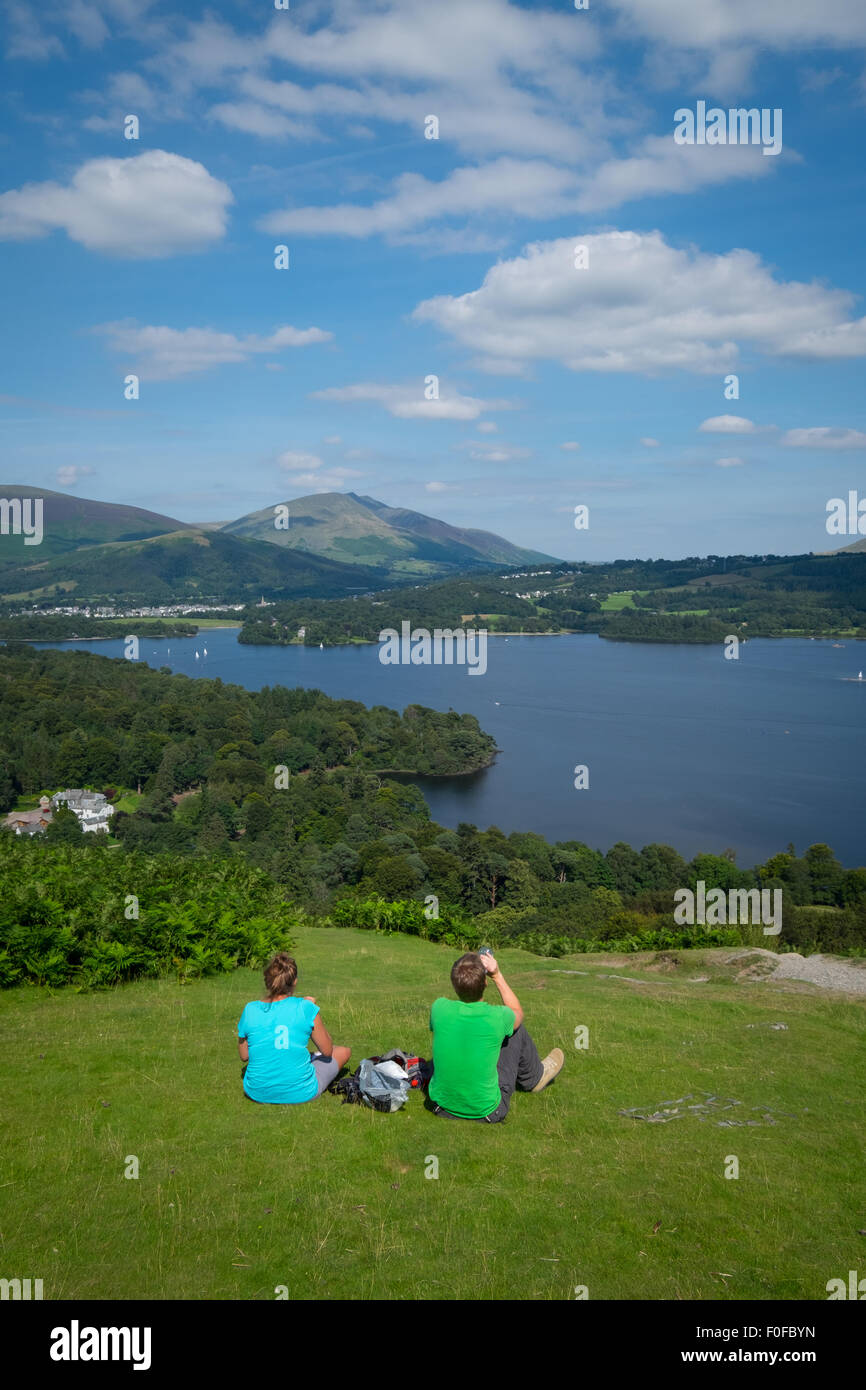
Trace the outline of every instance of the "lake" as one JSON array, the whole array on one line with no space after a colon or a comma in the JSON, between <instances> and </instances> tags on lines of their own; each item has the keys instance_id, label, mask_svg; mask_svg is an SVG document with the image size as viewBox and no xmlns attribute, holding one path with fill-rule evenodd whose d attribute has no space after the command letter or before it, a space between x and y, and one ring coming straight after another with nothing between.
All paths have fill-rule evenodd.
<instances>
[{"instance_id":1,"label":"lake","mask_svg":"<svg viewBox=\"0 0 866 1390\"><path fill-rule=\"evenodd\" d=\"M551 840L578 839L605 851L619 839L637 847L656 841L670 844L686 856L733 847L744 868L794 843L799 854L813 842L827 842L847 867L865 863L863 827L866 820L866 681L851 680L866 663L865 646L793 639L755 640L741 645L739 660L725 660L720 646L658 645L607 642L593 635L489 638L486 674L470 675L466 666L385 666L373 645L327 648L241 646L234 629L212 629L192 639L141 639L141 659L195 677L215 677L253 689L276 684L317 687L330 696L403 709L410 703L474 713L502 750L493 766L472 776L444 780L417 778L435 819L450 828L465 820L482 827L536 831ZM122 640L33 644L122 656ZM587 766L589 787L576 790L575 766Z\"/></svg>"}]
</instances>

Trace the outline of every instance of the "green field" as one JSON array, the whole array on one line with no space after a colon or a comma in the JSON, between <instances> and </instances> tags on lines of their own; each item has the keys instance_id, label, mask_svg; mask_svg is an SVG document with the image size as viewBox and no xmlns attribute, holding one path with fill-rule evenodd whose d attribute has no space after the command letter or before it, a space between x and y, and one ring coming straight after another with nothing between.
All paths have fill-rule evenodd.
<instances>
[{"instance_id":1,"label":"green field","mask_svg":"<svg viewBox=\"0 0 866 1390\"><path fill-rule=\"evenodd\" d=\"M634 608L635 606L632 595L636 593L642 595L650 591L629 590L610 594L601 601L601 610L605 612L619 611L625 608Z\"/></svg>"},{"instance_id":2,"label":"green field","mask_svg":"<svg viewBox=\"0 0 866 1390\"><path fill-rule=\"evenodd\" d=\"M240 620L236 621L220 618L181 617L177 616L164 618L146 617L129 617L113 618L104 620L114 625L128 629L131 623L138 629L146 629L158 622L173 623L187 623L201 629L241 628L242 624Z\"/></svg>"},{"instance_id":3,"label":"green field","mask_svg":"<svg viewBox=\"0 0 866 1390\"><path fill-rule=\"evenodd\" d=\"M417 1094L393 1117L343 1104L331 1095L301 1107L258 1107L242 1098L234 1027L246 1000L260 995L258 973L243 971L182 986L172 981L144 982L97 995L16 989L0 995L4 1111L0 1189L4 1270L44 1278L46 1299L271 1299L282 1284L291 1298L572 1299L579 1284L595 1299L826 1299L825 1282L862 1264L866 1211L862 1042L866 1003L735 980L715 963L725 952L681 954L679 966L622 957L622 978L608 978L618 958L584 956L551 961L507 950L500 956L542 1053L559 1044L567 1054L564 1072L543 1095L517 1095L505 1125L490 1127L441 1119L428 1112ZM427 1006L447 985L453 950L407 937L304 928L297 946L302 991L316 995L335 1040L350 1043L359 1058L397 1046L429 1053ZM658 1105L703 1090L742 1101L736 1118L757 1118L756 1127L720 1128L714 1119L651 1123L621 1117L619 1109ZM589 1026L589 1049L574 1049L575 1026ZM123 1177L129 1155L141 1162L138 1180ZM739 1158L739 1179L723 1177L730 1154ZM436 1157L439 1179L424 1177ZM768 1105L778 1123L761 1120Z\"/></svg>"}]
</instances>

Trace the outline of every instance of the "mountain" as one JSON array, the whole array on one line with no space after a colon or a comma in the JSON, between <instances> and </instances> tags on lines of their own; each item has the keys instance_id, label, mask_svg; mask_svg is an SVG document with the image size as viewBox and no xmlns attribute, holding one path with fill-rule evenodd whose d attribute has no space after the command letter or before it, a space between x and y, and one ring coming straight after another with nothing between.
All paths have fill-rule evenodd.
<instances>
[{"instance_id":1,"label":"mountain","mask_svg":"<svg viewBox=\"0 0 866 1390\"><path fill-rule=\"evenodd\" d=\"M24 535L4 534L0 543L0 561L12 554L17 559L35 560L37 554L41 561L82 547L117 541L134 541L185 529L185 523L157 513L126 505L102 502L26 485L0 484L0 499L43 499L42 520L43 539L39 546L24 545Z\"/></svg>"},{"instance_id":2,"label":"mountain","mask_svg":"<svg viewBox=\"0 0 866 1390\"><path fill-rule=\"evenodd\" d=\"M262 593L269 599L349 597L353 592L366 591L382 585L382 572L341 563L199 528L189 528L145 539L84 546L79 550L45 559L39 547L29 548L22 560L0 566L0 596L5 602L54 599L59 602L158 604L194 600L205 602L255 602Z\"/></svg>"},{"instance_id":3,"label":"mountain","mask_svg":"<svg viewBox=\"0 0 866 1390\"><path fill-rule=\"evenodd\" d=\"M319 494L289 501L289 529L277 531L273 506L226 523L192 524L136 507L96 501L29 486L0 484L0 527L0 599L13 603L51 599L91 603L161 604L174 601L251 602L263 594L267 599L334 598L387 587L402 580L443 578L456 572L543 563L551 558L513 545L492 533L456 527L427 516L354 494ZM10 501L42 498L42 541L37 545L25 545L25 534L13 534Z\"/></svg>"},{"instance_id":4,"label":"mountain","mask_svg":"<svg viewBox=\"0 0 866 1390\"><path fill-rule=\"evenodd\" d=\"M253 512L223 527L225 533L268 542L282 548L314 554L337 561L365 564L395 577L436 577L467 569L532 564L552 561L549 555L519 547L490 532L457 527L412 510L391 507L372 498L351 493L322 493L295 499L282 504L288 508L289 522L287 529L276 529L274 506Z\"/></svg>"}]
</instances>

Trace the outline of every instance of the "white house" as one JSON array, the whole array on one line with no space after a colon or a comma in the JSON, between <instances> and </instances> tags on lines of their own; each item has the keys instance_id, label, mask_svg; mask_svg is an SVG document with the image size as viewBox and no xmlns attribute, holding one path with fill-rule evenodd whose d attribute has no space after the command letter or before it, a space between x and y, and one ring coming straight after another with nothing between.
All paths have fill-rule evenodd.
<instances>
[{"instance_id":1,"label":"white house","mask_svg":"<svg viewBox=\"0 0 866 1390\"><path fill-rule=\"evenodd\" d=\"M84 789L68 789L54 795L51 800L52 806L56 809L63 805L74 812L84 832L108 832L110 820L115 811L103 794Z\"/></svg>"}]
</instances>

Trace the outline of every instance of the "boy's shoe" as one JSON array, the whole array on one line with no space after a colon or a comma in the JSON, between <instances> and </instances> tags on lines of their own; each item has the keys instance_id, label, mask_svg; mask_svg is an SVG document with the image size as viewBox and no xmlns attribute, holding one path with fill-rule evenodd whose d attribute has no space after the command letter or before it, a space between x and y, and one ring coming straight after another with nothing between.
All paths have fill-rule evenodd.
<instances>
[{"instance_id":1,"label":"boy's shoe","mask_svg":"<svg viewBox=\"0 0 866 1390\"><path fill-rule=\"evenodd\" d=\"M543 1071L539 1082L532 1088L532 1092L538 1092L544 1089L560 1072L564 1064L564 1054L560 1048L554 1048L543 1061Z\"/></svg>"}]
</instances>

